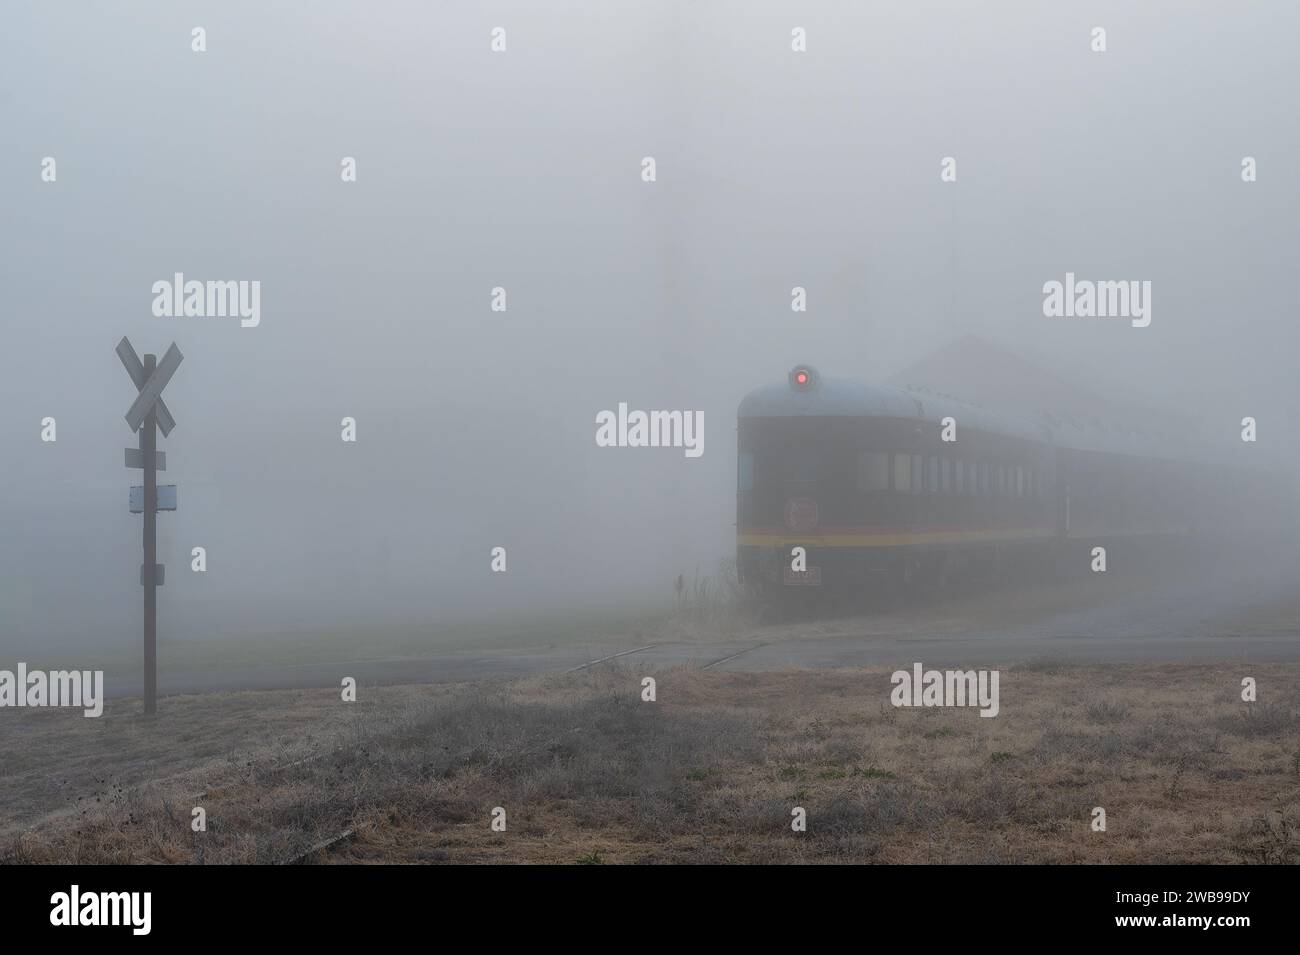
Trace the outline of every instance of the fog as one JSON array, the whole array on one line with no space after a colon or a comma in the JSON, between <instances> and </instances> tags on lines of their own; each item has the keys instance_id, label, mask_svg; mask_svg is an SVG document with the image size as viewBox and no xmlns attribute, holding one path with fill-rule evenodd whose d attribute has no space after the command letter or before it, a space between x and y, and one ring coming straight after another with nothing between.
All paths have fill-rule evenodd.
<instances>
[{"instance_id":1,"label":"fog","mask_svg":"<svg viewBox=\"0 0 1300 955\"><path fill-rule=\"evenodd\" d=\"M807 361L826 375L885 380L952 340L973 334L1134 408L1166 408L1226 431L1255 415L1262 447L1285 450L1300 418L1293 283L1300 191L1289 164L1300 152L1299 9L1280 4L1143 3L1068 4L654 2L640 3L271 3L82 5L9 3L0 17L0 315L6 342L0 385L0 650L5 658L82 644L135 647L140 634L140 516L128 513L123 448L137 443L122 417L136 392L112 350L121 337L159 356L175 340L186 358L163 396L177 420L160 483L179 485L179 510L159 516L160 634L182 638L408 622L432 626L482 615L668 602L676 574L709 573L735 550L735 407L746 392ZM594 417L625 402L632 408L702 411L705 452L597 447ZM152 284L180 272L190 279L260 281L261 324L245 329L235 318L155 317ZM1044 317L1043 284L1065 277L1152 282L1152 321ZM189 572L191 547L207 548L207 573ZM507 548L508 572L491 573L490 550ZM1089 50L1091 28L1107 28L1107 52ZM940 182L941 158L957 159L957 182ZM807 53L791 52L791 28L807 29ZM341 158L356 157L357 182L340 181ZM807 288L807 312L791 311L792 287ZM1258 160L1258 182L1241 181L1244 156ZM356 418L356 443L340 440L342 418ZM42 158L57 159L57 181L41 181ZM44 417L57 419L57 442L40 440ZM506 28L506 52L489 49L495 26ZM507 289L507 311L490 309L493 288ZM195 26L206 29L207 52L190 50ZM656 182L641 180L645 156L655 157Z\"/></svg>"}]
</instances>

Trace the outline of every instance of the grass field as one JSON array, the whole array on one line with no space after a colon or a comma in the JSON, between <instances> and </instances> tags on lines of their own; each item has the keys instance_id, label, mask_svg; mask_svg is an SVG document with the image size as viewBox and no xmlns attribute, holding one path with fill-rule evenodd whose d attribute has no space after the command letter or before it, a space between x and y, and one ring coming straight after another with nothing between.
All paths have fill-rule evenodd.
<instances>
[{"instance_id":1,"label":"grass field","mask_svg":"<svg viewBox=\"0 0 1300 955\"><path fill-rule=\"evenodd\" d=\"M296 632L272 632L175 639L161 635L158 644L159 672L219 671L310 663L321 664L380 659L409 659L450 652L507 650L525 647L581 646L594 641L603 646L612 639L634 644L643 634L663 627L672 614L662 607L653 609L584 610L566 613L486 616L482 619L446 624L387 623L363 630L347 627ZM55 652L27 652L21 656L33 665L48 669L102 669L108 677L138 678L142 670L140 636L105 646L94 645Z\"/></svg>"},{"instance_id":2,"label":"grass field","mask_svg":"<svg viewBox=\"0 0 1300 955\"><path fill-rule=\"evenodd\" d=\"M110 701L103 719L89 720L67 711L18 711L0 742L0 857L9 862L146 862L213 863L307 861L624 863L633 862L1091 862L1300 863L1300 664L1023 666L1002 670L1000 716L986 720L974 709L897 709L889 705L889 672L881 670L711 671L603 666L579 673L488 685L362 687L358 703L342 703L336 690L215 694L169 698L153 722L138 716L138 700ZM1258 680L1259 703L1240 701L1241 677ZM658 701L641 702L641 680L656 677ZM791 832L791 809L807 809L807 832ZM207 811L207 832L190 831L194 806ZM1106 810L1107 832L1089 828L1095 806ZM508 830L492 832L491 811L504 807ZM350 836L314 853L306 850L345 831Z\"/></svg>"}]
</instances>

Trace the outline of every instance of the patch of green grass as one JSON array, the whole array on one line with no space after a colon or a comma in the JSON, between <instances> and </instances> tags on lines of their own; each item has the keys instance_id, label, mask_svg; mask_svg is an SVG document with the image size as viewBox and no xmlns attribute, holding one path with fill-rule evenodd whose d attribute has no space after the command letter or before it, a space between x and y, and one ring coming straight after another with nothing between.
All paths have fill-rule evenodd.
<instances>
[{"instance_id":1,"label":"patch of green grass","mask_svg":"<svg viewBox=\"0 0 1300 955\"><path fill-rule=\"evenodd\" d=\"M875 779L896 779L895 774L889 771L883 770L873 766L869 766L864 769L860 767L855 767L851 775L858 778Z\"/></svg>"},{"instance_id":2,"label":"patch of green grass","mask_svg":"<svg viewBox=\"0 0 1300 955\"><path fill-rule=\"evenodd\" d=\"M1007 751L996 751L991 754L991 761L995 763L1005 762L1016 758L1015 754Z\"/></svg>"},{"instance_id":3,"label":"patch of green grass","mask_svg":"<svg viewBox=\"0 0 1300 955\"><path fill-rule=\"evenodd\" d=\"M594 850L577 858L576 864L581 865L603 865L604 861L598 850Z\"/></svg>"},{"instance_id":4,"label":"patch of green grass","mask_svg":"<svg viewBox=\"0 0 1300 955\"><path fill-rule=\"evenodd\" d=\"M923 738L930 740L951 737L957 735L953 729L946 727L942 727L937 729L928 731L923 734Z\"/></svg>"}]
</instances>

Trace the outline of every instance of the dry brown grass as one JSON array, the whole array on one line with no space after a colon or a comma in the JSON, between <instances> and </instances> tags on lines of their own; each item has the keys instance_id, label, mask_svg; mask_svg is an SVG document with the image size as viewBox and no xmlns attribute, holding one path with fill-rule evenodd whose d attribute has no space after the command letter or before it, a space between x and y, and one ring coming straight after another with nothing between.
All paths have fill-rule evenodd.
<instances>
[{"instance_id":1,"label":"dry brown grass","mask_svg":"<svg viewBox=\"0 0 1300 955\"><path fill-rule=\"evenodd\" d=\"M1000 716L986 720L974 709L895 709L888 704L889 673L878 669L736 672L603 666L580 673L485 686L363 688L360 703L342 704L336 691L241 693L167 699L156 722L141 719L133 701L112 703L100 721L65 712L10 711L0 749L0 859L21 862L265 862L285 860L348 828L356 835L313 857L321 861L492 862L1300 862L1300 664L1236 665L1021 666L1002 670ZM1261 702L1246 705L1237 695L1242 675L1258 679ZM649 674L658 680L658 703L640 702L640 679ZM190 833L190 809L199 804L207 810L208 832ZM790 809L798 804L808 811L808 832L790 832ZM494 805L507 808L508 832L492 833L488 823ZM1089 831L1093 806L1107 809L1108 832Z\"/></svg>"}]
</instances>

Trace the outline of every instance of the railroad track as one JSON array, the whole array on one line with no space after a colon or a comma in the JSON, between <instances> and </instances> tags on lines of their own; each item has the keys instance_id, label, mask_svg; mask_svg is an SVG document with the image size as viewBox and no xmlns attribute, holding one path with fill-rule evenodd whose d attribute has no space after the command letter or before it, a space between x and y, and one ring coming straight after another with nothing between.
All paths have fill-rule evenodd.
<instances>
[{"instance_id":1,"label":"railroad track","mask_svg":"<svg viewBox=\"0 0 1300 955\"><path fill-rule=\"evenodd\" d=\"M608 655L603 657L566 670L565 673L572 673L581 671L601 663L621 657L641 652L658 646L661 644L653 644Z\"/></svg>"},{"instance_id":2,"label":"railroad track","mask_svg":"<svg viewBox=\"0 0 1300 955\"><path fill-rule=\"evenodd\" d=\"M755 645L715 660L700 667L701 670L706 670L724 663L728 662L748 653L767 645L767 642L761 642Z\"/></svg>"},{"instance_id":3,"label":"railroad track","mask_svg":"<svg viewBox=\"0 0 1300 955\"><path fill-rule=\"evenodd\" d=\"M578 672L608 661L642 652L663 645L656 643L607 655L599 658L565 670L565 674ZM763 641L746 648L711 661L703 665L698 669L706 670L733 660L762 647L767 646L770 641Z\"/></svg>"}]
</instances>

